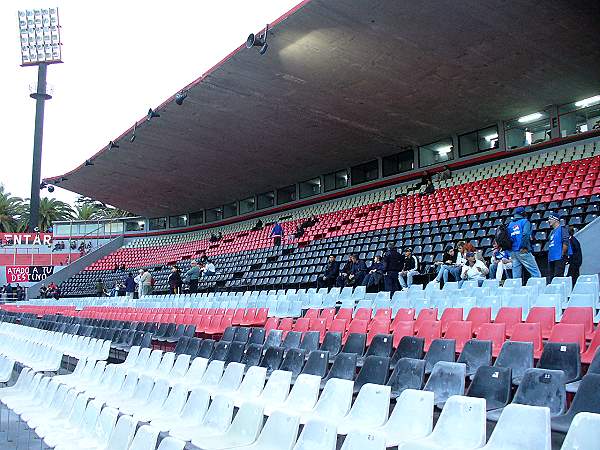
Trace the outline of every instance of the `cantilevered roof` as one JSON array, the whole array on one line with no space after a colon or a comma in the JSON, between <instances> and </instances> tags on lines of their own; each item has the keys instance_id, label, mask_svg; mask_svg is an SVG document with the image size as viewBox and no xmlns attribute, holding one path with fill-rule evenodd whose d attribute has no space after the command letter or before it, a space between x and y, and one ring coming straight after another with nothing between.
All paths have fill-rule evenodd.
<instances>
[{"instance_id":1,"label":"cantilevered roof","mask_svg":"<svg viewBox=\"0 0 600 450\"><path fill-rule=\"evenodd\" d=\"M119 137L106 136L118 142L120 149L102 150L92 158L95 165L75 168L59 186L148 217L189 212L220 205L381 156L398 152L402 146L428 143L451 134L494 124L497 120L534 112L549 104L559 104L597 94L600 90L600 3L580 0L437 0L415 1L372 0L307 0L274 23L268 39L270 48L264 56L242 46L187 88L190 94L181 107L169 99L159 108L161 117L138 125L135 142L130 143L131 129Z\"/></svg>"}]
</instances>

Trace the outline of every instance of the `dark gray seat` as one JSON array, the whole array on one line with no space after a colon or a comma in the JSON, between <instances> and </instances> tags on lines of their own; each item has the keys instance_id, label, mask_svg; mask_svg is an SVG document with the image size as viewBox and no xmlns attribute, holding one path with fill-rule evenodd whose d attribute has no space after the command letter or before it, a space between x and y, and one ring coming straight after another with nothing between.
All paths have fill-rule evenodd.
<instances>
[{"instance_id":1,"label":"dark gray seat","mask_svg":"<svg viewBox=\"0 0 600 450\"><path fill-rule=\"evenodd\" d=\"M279 368L281 370L292 372L292 379L295 379L301 372L304 365L304 351L300 349L296 348L292 348L287 351Z\"/></svg>"},{"instance_id":2,"label":"dark gray seat","mask_svg":"<svg viewBox=\"0 0 600 450\"><path fill-rule=\"evenodd\" d=\"M334 360L332 366L324 380L321 382L323 387L328 379L332 378L337 378L349 380L354 380L356 375L357 359L357 355L354 353L344 353L342 352L337 355Z\"/></svg>"},{"instance_id":3,"label":"dark gray seat","mask_svg":"<svg viewBox=\"0 0 600 450\"><path fill-rule=\"evenodd\" d=\"M232 362L241 362L244 355L245 347L245 342L232 342L231 344L225 360L226 365Z\"/></svg>"},{"instance_id":4,"label":"dark gray seat","mask_svg":"<svg viewBox=\"0 0 600 450\"><path fill-rule=\"evenodd\" d=\"M232 326L228 326L225 330L221 338L221 341L230 342L232 342L235 335L235 334L237 327Z\"/></svg>"},{"instance_id":5,"label":"dark gray seat","mask_svg":"<svg viewBox=\"0 0 600 450\"><path fill-rule=\"evenodd\" d=\"M577 413L582 412L600 413L600 374L588 373L582 379L576 394L568 411L564 414L552 418L552 430L564 433L567 432L572 421Z\"/></svg>"},{"instance_id":6,"label":"dark gray seat","mask_svg":"<svg viewBox=\"0 0 600 450\"><path fill-rule=\"evenodd\" d=\"M188 344L183 352L184 353L189 355L193 358L194 358L198 355L202 341L202 339L198 338L189 338L188 343Z\"/></svg>"},{"instance_id":7,"label":"dark gray seat","mask_svg":"<svg viewBox=\"0 0 600 450\"><path fill-rule=\"evenodd\" d=\"M284 348L280 347L268 347L261 359L260 363L260 367L266 367L268 375L279 368L282 362L284 354Z\"/></svg>"},{"instance_id":8,"label":"dark gray seat","mask_svg":"<svg viewBox=\"0 0 600 450\"><path fill-rule=\"evenodd\" d=\"M196 356L208 359L212 353L213 349L215 345L215 341L211 339L204 339L201 343L198 352Z\"/></svg>"},{"instance_id":9,"label":"dark gray seat","mask_svg":"<svg viewBox=\"0 0 600 450\"><path fill-rule=\"evenodd\" d=\"M299 348L301 343L302 333L300 332L295 331L292 331L288 332L282 344L282 347L286 349Z\"/></svg>"},{"instance_id":10,"label":"dark gray seat","mask_svg":"<svg viewBox=\"0 0 600 450\"><path fill-rule=\"evenodd\" d=\"M264 343L265 348L266 347L278 347L281 345L283 336L283 330L270 330L268 334Z\"/></svg>"},{"instance_id":11,"label":"dark gray seat","mask_svg":"<svg viewBox=\"0 0 600 450\"><path fill-rule=\"evenodd\" d=\"M508 404L510 400L512 385L511 369L506 367L502 367L481 366L477 370L467 392L467 396L482 398L486 399L486 408L488 411L502 408Z\"/></svg>"},{"instance_id":12,"label":"dark gray seat","mask_svg":"<svg viewBox=\"0 0 600 450\"><path fill-rule=\"evenodd\" d=\"M261 328L257 327L253 327L250 332L247 343L249 345L254 344L258 344L262 346L264 344L265 334L265 329L261 327Z\"/></svg>"},{"instance_id":13,"label":"dark gray seat","mask_svg":"<svg viewBox=\"0 0 600 450\"><path fill-rule=\"evenodd\" d=\"M189 345L190 338L184 337L182 337L177 343L174 350L175 354L178 355L182 353L185 353L185 348L186 350L188 343Z\"/></svg>"},{"instance_id":14,"label":"dark gray seat","mask_svg":"<svg viewBox=\"0 0 600 450\"><path fill-rule=\"evenodd\" d=\"M430 374L435 364L441 361L450 362L455 362L455 339L434 339L431 344L424 358L426 363L425 370L426 374Z\"/></svg>"},{"instance_id":15,"label":"dark gray seat","mask_svg":"<svg viewBox=\"0 0 600 450\"><path fill-rule=\"evenodd\" d=\"M371 356L375 356L390 357L392 352L392 346L393 340L391 334L377 334L372 340L366 352L365 357Z\"/></svg>"},{"instance_id":16,"label":"dark gray seat","mask_svg":"<svg viewBox=\"0 0 600 450\"><path fill-rule=\"evenodd\" d=\"M327 351L332 358L339 353L341 349L342 335L340 332L327 332L324 338L323 342L320 347L320 351Z\"/></svg>"},{"instance_id":17,"label":"dark gray seat","mask_svg":"<svg viewBox=\"0 0 600 450\"><path fill-rule=\"evenodd\" d=\"M419 359L423 359L424 353L424 349L425 339L421 337L411 336L402 337L396 350L392 356L391 362L390 364L393 369L399 360L403 358Z\"/></svg>"},{"instance_id":18,"label":"dark gray seat","mask_svg":"<svg viewBox=\"0 0 600 450\"><path fill-rule=\"evenodd\" d=\"M387 385L391 387L391 394L392 398L397 398L405 389L412 389L419 390L422 388L425 374L425 361L421 359L405 358L401 358L397 362L395 367L387 383Z\"/></svg>"},{"instance_id":19,"label":"dark gray seat","mask_svg":"<svg viewBox=\"0 0 600 450\"><path fill-rule=\"evenodd\" d=\"M364 363L357 376L354 385L354 392L357 393L363 385L368 383L385 385L389 374L389 366L390 358L378 356L369 356L365 358Z\"/></svg>"},{"instance_id":20,"label":"dark gray seat","mask_svg":"<svg viewBox=\"0 0 600 450\"><path fill-rule=\"evenodd\" d=\"M259 344L250 344L246 349L246 351L243 357L241 362L246 365L246 368L259 365L262 355L263 350L263 346Z\"/></svg>"},{"instance_id":21,"label":"dark gray seat","mask_svg":"<svg viewBox=\"0 0 600 450\"><path fill-rule=\"evenodd\" d=\"M362 356L364 354L366 342L366 334L362 333L350 333L346 341L342 350L343 353L353 353L358 356Z\"/></svg>"},{"instance_id":22,"label":"dark gray seat","mask_svg":"<svg viewBox=\"0 0 600 450\"><path fill-rule=\"evenodd\" d=\"M434 366L430 376L423 389L434 393L434 402L437 407L442 409L448 398L454 395L464 395L466 371L466 366L462 363L443 361L438 361Z\"/></svg>"},{"instance_id":23,"label":"dark gray seat","mask_svg":"<svg viewBox=\"0 0 600 450\"><path fill-rule=\"evenodd\" d=\"M233 342L240 342L246 344L248 340L250 332L250 328L242 327L238 327L235 331L234 337L233 338Z\"/></svg>"},{"instance_id":24,"label":"dark gray seat","mask_svg":"<svg viewBox=\"0 0 600 450\"><path fill-rule=\"evenodd\" d=\"M524 374L527 369L533 368L534 358L533 343L529 342L524 342L506 341L503 345L499 354L494 364L495 367L507 367L511 369L512 380L513 384L519 384Z\"/></svg>"},{"instance_id":25,"label":"dark gray seat","mask_svg":"<svg viewBox=\"0 0 600 450\"><path fill-rule=\"evenodd\" d=\"M566 402L565 379L563 371L532 368L526 370L513 399L513 403L535 406L544 406L549 408L552 417L564 414ZM497 421L502 412L503 408L489 411L487 416L488 420Z\"/></svg>"},{"instance_id":26,"label":"dark gray seat","mask_svg":"<svg viewBox=\"0 0 600 450\"><path fill-rule=\"evenodd\" d=\"M555 370L562 370L565 375L565 382L568 383L578 380L581 376L581 367L580 348L578 343L565 343L547 342L544 346L543 351L538 362L537 367L539 368Z\"/></svg>"},{"instance_id":27,"label":"dark gray seat","mask_svg":"<svg viewBox=\"0 0 600 450\"><path fill-rule=\"evenodd\" d=\"M466 364L466 372L467 376L474 375L479 367L484 366L490 366L492 362L492 341L472 339L466 342L460 355L457 362Z\"/></svg>"},{"instance_id":28,"label":"dark gray seat","mask_svg":"<svg viewBox=\"0 0 600 450\"><path fill-rule=\"evenodd\" d=\"M326 351L315 350L310 352L307 360L301 373L304 374L308 374L318 376L322 378L326 376L328 365L329 357L329 353Z\"/></svg>"},{"instance_id":29,"label":"dark gray seat","mask_svg":"<svg viewBox=\"0 0 600 450\"><path fill-rule=\"evenodd\" d=\"M227 342L220 341L215 344L213 351L210 356L210 361L214 360L225 361L227 357L230 347L231 343Z\"/></svg>"},{"instance_id":30,"label":"dark gray seat","mask_svg":"<svg viewBox=\"0 0 600 450\"><path fill-rule=\"evenodd\" d=\"M318 350L319 344L320 335L319 331L306 331L303 337L299 348L306 354L310 353L311 351Z\"/></svg>"}]
</instances>

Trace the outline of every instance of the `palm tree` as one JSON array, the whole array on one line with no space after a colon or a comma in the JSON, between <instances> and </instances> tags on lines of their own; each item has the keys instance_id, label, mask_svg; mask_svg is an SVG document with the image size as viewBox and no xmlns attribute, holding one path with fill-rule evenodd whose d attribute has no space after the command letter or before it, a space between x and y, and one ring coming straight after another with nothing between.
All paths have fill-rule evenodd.
<instances>
[{"instance_id":1,"label":"palm tree","mask_svg":"<svg viewBox=\"0 0 600 450\"><path fill-rule=\"evenodd\" d=\"M61 201L45 197L40 200L39 217L39 225L40 230L46 230L51 226L53 221L68 220L73 219L74 211L70 205Z\"/></svg>"},{"instance_id":2,"label":"palm tree","mask_svg":"<svg viewBox=\"0 0 600 450\"><path fill-rule=\"evenodd\" d=\"M5 232L14 232L19 231L21 225L26 219L26 209L22 198L12 196L9 192L6 192L4 186L0 184L0 231Z\"/></svg>"},{"instance_id":3,"label":"palm tree","mask_svg":"<svg viewBox=\"0 0 600 450\"><path fill-rule=\"evenodd\" d=\"M95 204L87 203L81 203L75 205L74 212L74 219L77 220L86 220L86 221L98 219L102 217L102 212Z\"/></svg>"}]
</instances>

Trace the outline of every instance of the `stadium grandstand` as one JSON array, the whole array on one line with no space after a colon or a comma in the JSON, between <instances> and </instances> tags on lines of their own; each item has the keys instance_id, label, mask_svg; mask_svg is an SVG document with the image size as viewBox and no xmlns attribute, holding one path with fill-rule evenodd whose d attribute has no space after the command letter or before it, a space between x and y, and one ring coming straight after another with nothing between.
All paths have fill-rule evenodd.
<instances>
[{"instance_id":1,"label":"stadium grandstand","mask_svg":"<svg viewBox=\"0 0 600 450\"><path fill-rule=\"evenodd\" d=\"M202 76L164 102L73 171L43 180L137 215L111 220L56 222L47 240L5 243L5 266L30 265L26 299L0 304L0 448L175 450L381 450L385 449L600 450L600 219L600 5L592 2L557 0L545 2L488 0L408 2L366 2L306 0L256 34ZM33 266L61 267L33 278ZM60 287L60 295L45 298L48 284Z\"/></svg>"}]
</instances>

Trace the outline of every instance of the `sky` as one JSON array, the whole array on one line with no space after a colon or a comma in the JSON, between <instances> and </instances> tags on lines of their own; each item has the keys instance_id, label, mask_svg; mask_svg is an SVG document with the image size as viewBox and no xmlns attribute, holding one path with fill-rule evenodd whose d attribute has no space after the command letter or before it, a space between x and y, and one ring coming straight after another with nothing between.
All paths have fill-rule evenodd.
<instances>
[{"instance_id":1,"label":"sky","mask_svg":"<svg viewBox=\"0 0 600 450\"><path fill-rule=\"evenodd\" d=\"M46 103L42 164L42 178L58 175L72 170L145 115L148 108L157 106L180 89L197 78L245 41L248 34L259 30L298 4L301 0L264 0L257 2L234 0L199 1L107 0L100 2L69 0L1 0L0 5L0 71L2 75L0 118L2 141L0 147L0 183L14 195L25 198L30 197L35 104L29 95L37 79L37 67L21 67L17 10L59 6L63 63L48 66L48 87L53 98ZM72 203L78 196L58 187L51 195L45 189L41 195Z\"/></svg>"}]
</instances>

